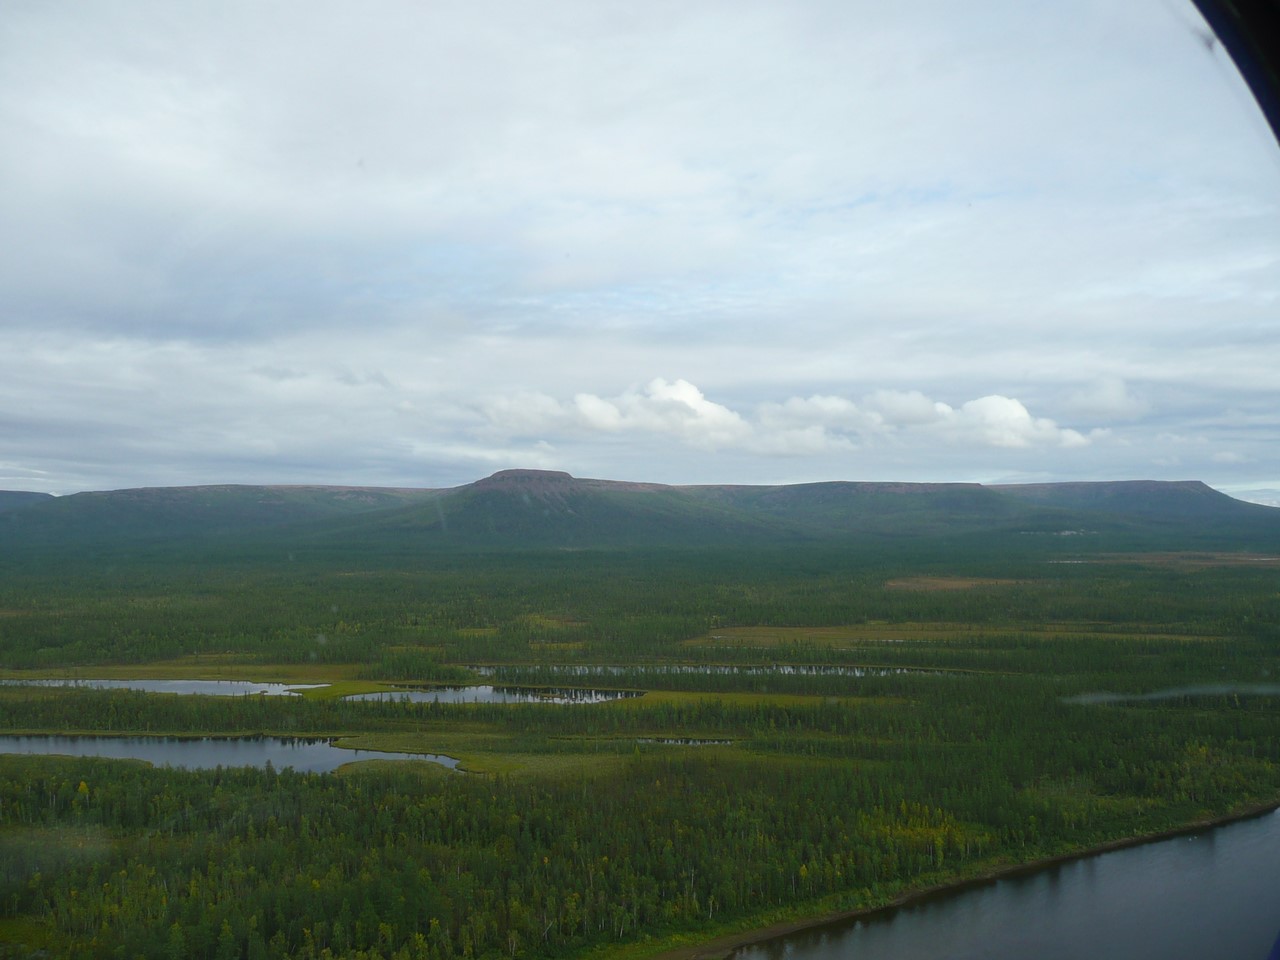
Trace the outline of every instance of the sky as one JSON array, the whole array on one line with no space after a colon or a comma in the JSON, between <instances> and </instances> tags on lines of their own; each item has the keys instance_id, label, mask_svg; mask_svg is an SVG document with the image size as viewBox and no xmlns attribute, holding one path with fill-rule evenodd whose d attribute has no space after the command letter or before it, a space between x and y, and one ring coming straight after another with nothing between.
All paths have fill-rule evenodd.
<instances>
[{"instance_id":1,"label":"sky","mask_svg":"<svg viewBox=\"0 0 1280 960\"><path fill-rule=\"evenodd\" d=\"M356 4L309 0L48 0L4 5L0 33L0 489L57 492L221 482L451 487L512 467L564 470L577 476L687 484L862 480L1004 482L1196 478L1242 498L1280 503L1280 149L1230 60L1187 0L978 0L768 0L482 0Z\"/></svg>"}]
</instances>

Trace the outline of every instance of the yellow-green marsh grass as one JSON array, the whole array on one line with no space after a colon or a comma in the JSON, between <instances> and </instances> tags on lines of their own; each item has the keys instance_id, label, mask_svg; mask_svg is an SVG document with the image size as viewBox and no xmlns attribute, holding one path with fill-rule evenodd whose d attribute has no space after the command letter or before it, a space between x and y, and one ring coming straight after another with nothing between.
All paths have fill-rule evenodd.
<instances>
[{"instance_id":1,"label":"yellow-green marsh grass","mask_svg":"<svg viewBox=\"0 0 1280 960\"><path fill-rule=\"evenodd\" d=\"M327 700L362 694L385 692L393 692L397 689L389 684L374 681L360 680L336 680L325 686L292 691L304 698L312 700Z\"/></svg>"},{"instance_id":2,"label":"yellow-green marsh grass","mask_svg":"<svg viewBox=\"0 0 1280 960\"><path fill-rule=\"evenodd\" d=\"M429 782L445 776L453 775L455 771L438 763L427 761L375 760L357 760L339 767L333 772L340 776L358 775L363 773L385 771L402 772L406 770L417 774L424 781Z\"/></svg>"},{"instance_id":3,"label":"yellow-green marsh grass","mask_svg":"<svg viewBox=\"0 0 1280 960\"><path fill-rule=\"evenodd\" d=\"M702 647L717 646L728 647L777 648L783 653L789 648L804 646L834 649L852 649L864 644L919 642L933 643L980 638L1036 637L1059 639L1072 636L1111 637L1118 639L1167 639L1172 640L1217 639L1221 637L1190 632L1179 625L1151 623L1140 626L1083 621L1024 624L975 624L955 622L870 622L844 626L797 627L751 626L723 627L683 642L685 646Z\"/></svg>"},{"instance_id":4,"label":"yellow-green marsh grass","mask_svg":"<svg viewBox=\"0 0 1280 960\"><path fill-rule=\"evenodd\" d=\"M566 629L585 626L587 622L571 617L562 615L529 613L521 616L518 621L525 626L547 629Z\"/></svg>"},{"instance_id":5,"label":"yellow-green marsh grass","mask_svg":"<svg viewBox=\"0 0 1280 960\"><path fill-rule=\"evenodd\" d=\"M57 941L51 922L45 922L26 917L0 918L0 956L10 956L3 948L11 946L23 948L23 953L14 952L13 956L51 956L50 949Z\"/></svg>"},{"instance_id":6,"label":"yellow-green marsh grass","mask_svg":"<svg viewBox=\"0 0 1280 960\"><path fill-rule=\"evenodd\" d=\"M459 761L459 769L472 774L529 775L550 775L598 773L611 769L628 755L625 750L599 749L600 742L589 738L556 738L554 750L538 743L526 743L517 738L477 726L458 727L451 726L408 732L388 732L366 733L343 737L336 743L339 747L409 753L426 753L449 756Z\"/></svg>"}]
</instances>

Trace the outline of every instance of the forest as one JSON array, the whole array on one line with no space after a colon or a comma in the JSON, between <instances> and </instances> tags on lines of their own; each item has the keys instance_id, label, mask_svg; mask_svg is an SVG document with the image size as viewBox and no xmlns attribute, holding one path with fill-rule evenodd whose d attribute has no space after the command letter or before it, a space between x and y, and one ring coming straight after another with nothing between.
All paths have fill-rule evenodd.
<instances>
[{"instance_id":1,"label":"forest","mask_svg":"<svg viewBox=\"0 0 1280 960\"><path fill-rule=\"evenodd\" d=\"M1280 598L1274 557L1263 550L1014 535L722 548L486 551L338 550L333 544L157 550L0 564L0 731L6 734L140 734L173 737L327 736L346 746L456 757L458 771L422 762L358 762L329 775L246 768L183 770L118 759L0 755L0 939L8 956L257 958L642 957L772 922L885 904L904 891L1280 803ZM343 700L350 693L484 682L540 688L612 688L644 693L612 702L493 704ZM327 684L292 697L217 697L37 686L20 681L45 678L229 677Z\"/></svg>"}]
</instances>

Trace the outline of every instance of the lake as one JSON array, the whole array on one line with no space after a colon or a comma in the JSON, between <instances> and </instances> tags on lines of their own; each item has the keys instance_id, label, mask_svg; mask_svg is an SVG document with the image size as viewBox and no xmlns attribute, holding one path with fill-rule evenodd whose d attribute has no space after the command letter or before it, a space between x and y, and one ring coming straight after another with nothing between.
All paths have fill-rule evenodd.
<instances>
[{"instance_id":1,"label":"lake","mask_svg":"<svg viewBox=\"0 0 1280 960\"><path fill-rule=\"evenodd\" d=\"M641 691L603 690L584 688L559 688L471 685L467 686L447 686L389 691L348 696L345 700L405 701L419 703L474 703L497 704L522 703L581 704L599 703L641 696Z\"/></svg>"},{"instance_id":2,"label":"lake","mask_svg":"<svg viewBox=\"0 0 1280 960\"><path fill-rule=\"evenodd\" d=\"M641 691L606 690L582 688L498 686L480 685L406 688L344 697L348 700L507 704L516 703L588 704L641 696ZM217 680L168 680L59 678L55 679L0 679L0 685L101 689L119 689L153 693L223 696L290 696L301 690L325 687L326 683L314 684Z\"/></svg>"},{"instance_id":3,"label":"lake","mask_svg":"<svg viewBox=\"0 0 1280 960\"><path fill-rule=\"evenodd\" d=\"M1280 930L1280 814L1274 813L1188 835L1054 865L1041 871L943 895L868 918L815 928L735 951L732 960L904 960L927 957L931 960L1179 960L1265 960Z\"/></svg>"},{"instance_id":4,"label":"lake","mask_svg":"<svg viewBox=\"0 0 1280 960\"><path fill-rule=\"evenodd\" d=\"M475 665L468 668L480 675L501 677L505 674L562 676L577 677L649 674L657 676L689 675L763 677L778 676L828 676L857 678L870 677L884 677L910 674L929 675L941 675L942 671L925 668L779 664L764 665L706 664L641 664L630 666L611 664L597 665L575 664L537 664L533 665Z\"/></svg>"},{"instance_id":5,"label":"lake","mask_svg":"<svg viewBox=\"0 0 1280 960\"><path fill-rule=\"evenodd\" d=\"M334 746L331 740L264 737L242 738L195 738L116 736L65 736L43 735L25 736L3 735L0 739L0 753L102 757L143 760L161 766L189 769L242 766L265 767L268 761L277 769L292 768L300 772L330 772L347 763L368 760L422 760L454 768L459 761L449 757L430 754L412 754L350 749Z\"/></svg>"},{"instance_id":6,"label":"lake","mask_svg":"<svg viewBox=\"0 0 1280 960\"><path fill-rule=\"evenodd\" d=\"M323 687L329 684L303 684L230 680L203 680L169 679L164 680L59 678L55 679L12 679L0 680L0 685L15 686L65 687L95 689L117 689L156 693L168 693L188 695L236 696L258 695L271 696L285 696L296 695L295 691Z\"/></svg>"}]
</instances>

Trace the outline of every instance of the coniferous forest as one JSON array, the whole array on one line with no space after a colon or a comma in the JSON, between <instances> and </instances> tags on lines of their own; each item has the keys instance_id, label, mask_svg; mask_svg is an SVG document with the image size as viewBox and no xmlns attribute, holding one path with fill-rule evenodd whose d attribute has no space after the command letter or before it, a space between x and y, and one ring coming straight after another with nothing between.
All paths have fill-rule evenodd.
<instances>
[{"instance_id":1,"label":"coniferous forest","mask_svg":"<svg viewBox=\"0 0 1280 960\"><path fill-rule=\"evenodd\" d=\"M903 892L1277 803L1280 789L1280 578L1266 544L969 532L951 537L667 548L426 550L263 540L3 557L0 584L0 668L0 733L191 737L326 737L352 747L452 756L458 770L423 761L365 762L322 774L267 767L188 770L103 758L0 755L0 939L11 956L252 958L641 957L779 921L885 904ZM64 678L225 677L321 685L292 696L212 697L33 685L22 680ZM572 686L643 694L596 703L466 703L346 700L344 694L480 683L553 691Z\"/></svg>"}]
</instances>

